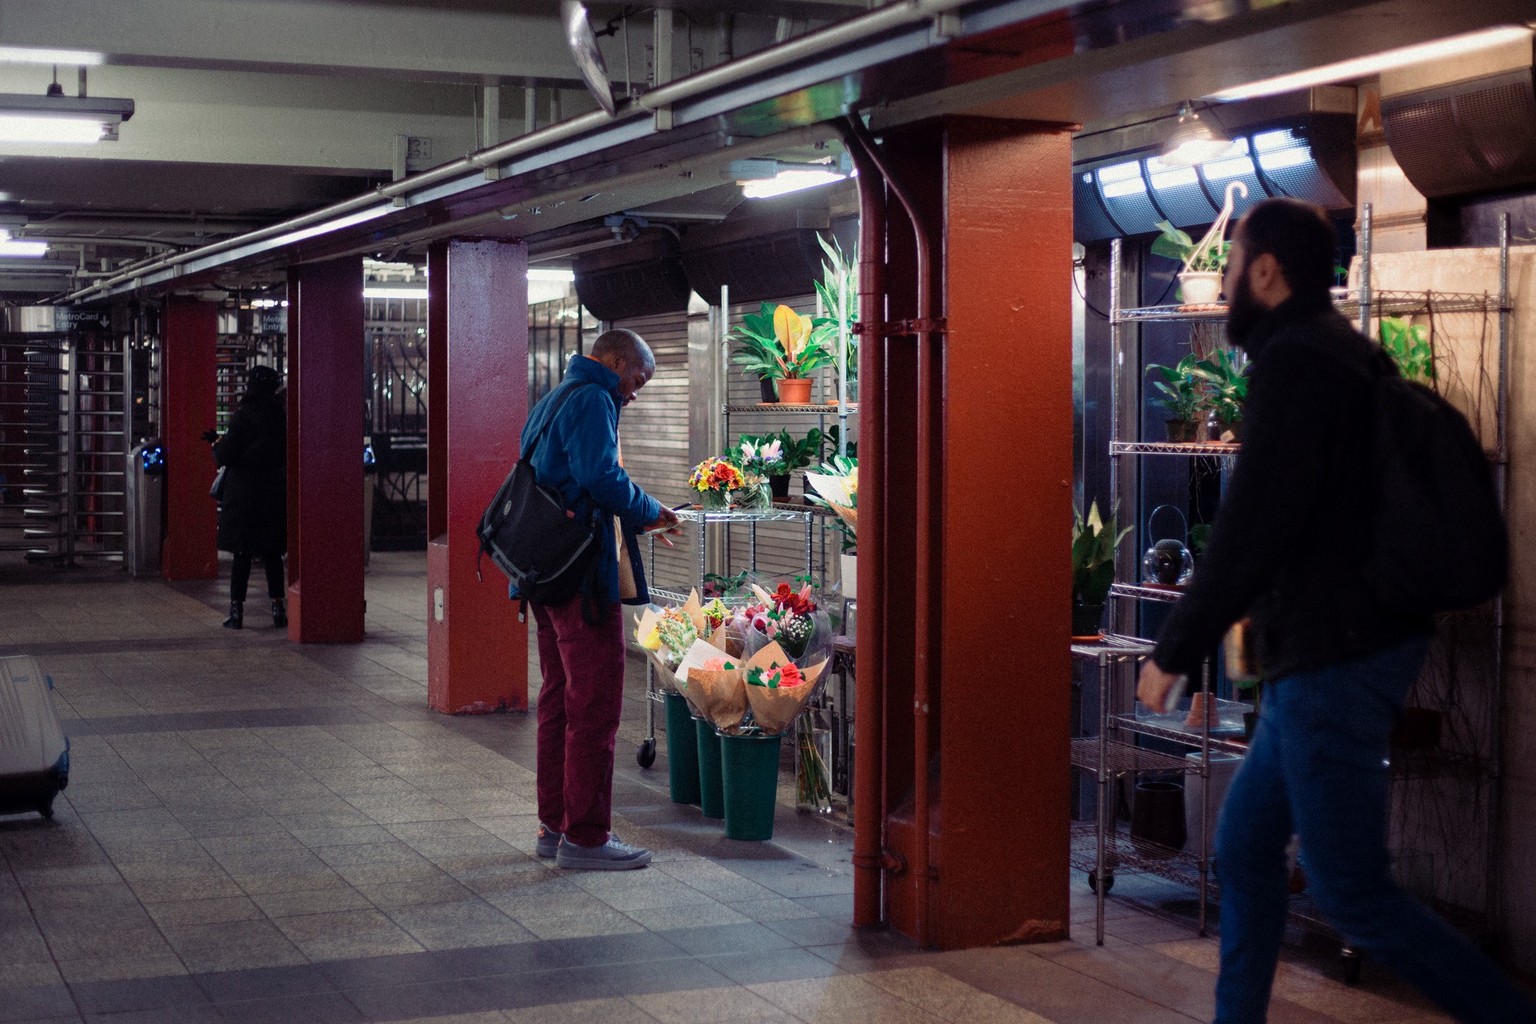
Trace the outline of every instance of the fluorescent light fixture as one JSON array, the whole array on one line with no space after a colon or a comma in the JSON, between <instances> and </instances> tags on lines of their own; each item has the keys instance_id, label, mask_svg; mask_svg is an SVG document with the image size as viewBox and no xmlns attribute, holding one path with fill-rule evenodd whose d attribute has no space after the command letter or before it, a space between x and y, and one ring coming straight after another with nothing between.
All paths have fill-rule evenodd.
<instances>
[{"instance_id":1,"label":"fluorescent light fixture","mask_svg":"<svg viewBox=\"0 0 1536 1024\"><path fill-rule=\"evenodd\" d=\"M258 298L250 300L249 304L252 309L265 309L276 308L282 305L286 305L285 301L269 298Z\"/></svg>"},{"instance_id":2,"label":"fluorescent light fixture","mask_svg":"<svg viewBox=\"0 0 1536 1024\"><path fill-rule=\"evenodd\" d=\"M1138 160L1100 167L1096 172L1103 195L1107 198L1120 198L1132 195L1145 193L1147 189L1146 183L1141 174L1141 167Z\"/></svg>"},{"instance_id":3,"label":"fluorescent light fixture","mask_svg":"<svg viewBox=\"0 0 1536 1024\"><path fill-rule=\"evenodd\" d=\"M8 239L10 240L0 241L0 257L40 257L46 254L49 244L45 241Z\"/></svg>"},{"instance_id":4,"label":"fluorescent light fixture","mask_svg":"<svg viewBox=\"0 0 1536 1024\"><path fill-rule=\"evenodd\" d=\"M1192 103L1186 102L1179 107L1177 124L1159 156L1162 164L1169 167L1192 167L1232 155L1235 146L1232 140L1214 131L1193 108Z\"/></svg>"},{"instance_id":5,"label":"fluorescent light fixture","mask_svg":"<svg viewBox=\"0 0 1536 1024\"><path fill-rule=\"evenodd\" d=\"M531 282L544 282L568 284L574 282L574 273L571 269L548 268L535 267L527 270L527 279Z\"/></svg>"},{"instance_id":6,"label":"fluorescent light fixture","mask_svg":"<svg viewBox=\"0 0 1536 1024\"><path fill-rule=\"evenodd\" d=\"M771 179L751 180L742 184L743 195L750 199L770 198L843 180L847 176L837 171L827 170L798 168L781 170Z\"/></svg>"},{"instance_id":7,"label":"fluorescent light fixture","mask_svg":"<svg viewBox=\"0 0 1536 1024\"><path fill-rule=\"evenodd\" d=\"M0 94L0 142L24 142L66 144L85 144L118 139L118 126L134 113L134 101L130 99L91 97L67 97L56 91L53 95Z\"/></svg>"},{"instance_id":8,"label":"fluorescent light fixture","mask_svg":"<svg viewBox=\"0 0 1536 1024\"><path fill-rule=\"evenodd\" d=\"M428 289L424 286L391 286L379 284L366 285L363 291L363 298L368 299L428 299Z\"/></svg>"},{"instance_id":9,"label":"fluorescent light fixture","mask_svg":"<svg viewBox=\"0 0 1536 1024\"><path fill-rule=\"evenodd\" d=\"M96 66L104 63L105 55L99 52L79 50L10 46L0 46L0 62L52 65L64 64L71 65Z\"/></svg>"},{"instance_id":10,"label":"fluorescent light fixture","mask_svg":"<svg viewBox=\"0 0 1536 1024\"><path fill-rule=\"evenodd\" d=\"M71 144L91 144L103 140L105 127L101 122L72 119L59 119L38 115L16 115L0 112L0 142Z\"/></svg>"},{"instance_id":11,"label":"fluorescent light fixture","mask_svg":"<svg viewBox=\"0 0 1536 1024\"><path fill-rule=\"evenodd\" d=\"M1502 26L1385 51L1255 82L1211 94L1208 99L1227 102L1296 91L1318 85L1368 77L1404 65L1452 58L1485 49L1531 39L1532 29L1522 26Z\"/></svg>"}]
</instances>

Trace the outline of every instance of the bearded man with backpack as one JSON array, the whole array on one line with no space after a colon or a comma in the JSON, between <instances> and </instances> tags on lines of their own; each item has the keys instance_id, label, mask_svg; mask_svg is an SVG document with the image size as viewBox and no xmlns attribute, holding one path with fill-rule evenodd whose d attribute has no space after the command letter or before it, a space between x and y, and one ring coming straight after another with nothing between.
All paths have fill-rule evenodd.
<instances>
[{"instance_id":1,"label":"bearded man with backpack","mask_svg":"<svg viewBox=\"0 0 1536 1024\"><path fill-rule=\"evenodd\" d=\"M1252 745L1227 794L1216 832L1216 871L1222 890L1215 1024L1264 1024L1289 902L1286 845L1297 834L1311 892L1322 912L1347 940L1413 983L1459 1021L1491 1024L1536 1021L1536 1007L1467 941L1393 883L1387 846L1390 731L1424 661L1433 629L1432 612L1494 595L1504 580L1505 538L1486 462L1477 447L1467 456L1467 425L1437 397L1415 391L1331 303L1336 234L1322 209L1293 199L1260 202L1237 225L1226 273L1230 337L1252 360L1242 447L1199 571L1167 621L1138 681L1138 698L1162 712L1177 681L1194 676L1232 623L1248 615L1265 694ZM1421 515L1432 528L1497 527L1464 571L1452 566L1452 578L1409 595L1389 585L1404 568L1390 564L1402 545L1402 512ZM1449 464L1439 469L1471 481L1460 495L1437 485L1436 465L1416 463L1398 447L1395 426L1421 431ZM1405 493L1434 508L1404 510Z\"/></svg>"}]
</instances>

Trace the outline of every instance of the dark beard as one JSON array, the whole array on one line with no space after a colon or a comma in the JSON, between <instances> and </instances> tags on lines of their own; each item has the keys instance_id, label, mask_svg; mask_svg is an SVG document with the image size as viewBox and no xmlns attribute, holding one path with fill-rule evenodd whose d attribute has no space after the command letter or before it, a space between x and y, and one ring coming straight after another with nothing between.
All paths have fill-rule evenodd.
<instances>
[{"instance_id":1,"label":"dark beard","mask_svg":"<svg viewBox=\"0 0 1536 1024\"><path fill-rule=\"evenodd\" d=\"M1228 297L1228 310L1227 333L1230 341L1235 345L1246 348L1245 343L1256 326L1271 312L1254 298L1246 274L1238 278L1234 294Z\"/></svg>"}]
</instances>

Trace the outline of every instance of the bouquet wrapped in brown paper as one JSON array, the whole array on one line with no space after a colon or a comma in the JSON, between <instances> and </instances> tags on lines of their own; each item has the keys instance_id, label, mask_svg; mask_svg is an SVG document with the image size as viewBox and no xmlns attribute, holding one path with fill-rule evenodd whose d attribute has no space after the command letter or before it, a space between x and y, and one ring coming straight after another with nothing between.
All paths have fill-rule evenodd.
<instances>
[{"instance_id":1,"label":"bouquet wrapped in brown paper","mask_svg":"<svg viewBox=\"0 0 1536 1024\"><path fill-rule=\"evenodd\" d=\"M754 723L766 734L781 734L791 726L810 700L827 663L822 661L803 668L797 667L794 662L777 643L768 643L746 662L744 674L746 699L752 710Z\"/></svg>"},{"instance_id":2,"label":"bouquet wrapped in brown paper","mask_svg":"<svg viewBox=\"0 0 1536 1024\"><path fill-rule=\"evenodd\" d=\"M646 606L637 617L634 638L660 670L662 680L670 686L677 667L690 647L708 629L708 622L695 591L691 591L683 605L675 607Z\"/></svg>"},{"instance_id":3,"label":"bouquet wrapped in brown paper","mask_svg":"<svg viewBox=\"0 0 1536 1024\"><path fill-rule=\"evenodd\" d=\"M745 692L745 665L741 659L727 654L723 647L704 640L697 640L685 655L677 670L676 679L684 696L700 717L708 721L720 732L738 733L747 711L747 700ZM725 634L723 626L714 636L724 644Z\"/></svg>"}]
</instances>

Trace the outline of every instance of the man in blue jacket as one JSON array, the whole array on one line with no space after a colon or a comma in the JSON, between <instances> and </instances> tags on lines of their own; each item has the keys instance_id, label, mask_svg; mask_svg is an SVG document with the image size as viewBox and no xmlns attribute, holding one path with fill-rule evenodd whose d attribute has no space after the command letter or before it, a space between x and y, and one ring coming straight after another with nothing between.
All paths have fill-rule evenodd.
<instances>
[{"instance_id":1,"label":"man in blue jacket","mask_svg":"<svg viewBox=\"0 0 1536 1024\"><path fill-rule=\"evenodd\" d=\"M599 512L601 549L581 592L561 606L530 603L537 623L542 682L537 709L537 751L538 855L571 869L620 870L646 867L651 852L623 843L610 832L615 740L621 712L626 653L620 600L644 603L647 599L635 533L672 528L678 521L675 514L632 482L619 462L617 430L620 412L656 372L654 358L647 344L634 332L612 329L596 339L589 355L574 355L562 382L532 409L522 435L523 449L545 426L561 397L570 392L534 451L533 468L541 485L556 488L577 515ZM628 559L635 592L621 594L619 558Z\"/></svg>"},{"instance_id":2,"label":"man in blue jacket","mask_svg":"<svg viewBox=\"0 0 1536 1024\"><path fill-rule=\"evenodd\" d=\"M1428 613L1395 608L1378 595L1363 571L1372 501L1368 475L1373 444L1371 390L1376 348L1333 308L1330 294L1336 241L1333 227L1319 208L1295 199L1271 199L1254 206L1237 226L1226 273L1229 336L1252 360L1242 448L1200 569L1163 627L1156 648L1141 670L1137 697L1161 712L1178 677L1198 677L1202 661L1236 619L1250 615L1264 688L1261 715L1246 759L1234 779L1217 822L1216 863L1222 898L1215 1024L1264 1024L1288 911L1286 844L1298 834L1310 889L1324 915L1351 942L1424 991L1459 1022L1494 1024L1536 1021L1536 1007L1472 946L1390 880L1387 844L1389 738L1395 718L1424 661L1434 623Z\"/></svg>"}]
</instances>

